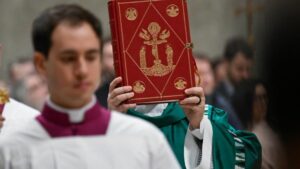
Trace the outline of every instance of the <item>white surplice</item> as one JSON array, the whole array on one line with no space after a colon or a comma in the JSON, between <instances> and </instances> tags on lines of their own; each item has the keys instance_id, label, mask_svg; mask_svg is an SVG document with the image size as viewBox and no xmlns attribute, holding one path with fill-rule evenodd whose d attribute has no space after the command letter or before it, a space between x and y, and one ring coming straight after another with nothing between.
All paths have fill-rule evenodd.
<instances>
[{"instance_id":1,"label":"white surplice","mask_svg":"<svg viewBox=\"0 0 300 169\"><path fill-rule=\"evenodd\" d=\"M11 98L10 97L10 101L7 103L6 103L3 111L3 115L5 119L3 127L0 130L0 137L4 137L9 134L24 127L28 121L30 121L36 116L40 113L40 112Z\"/></svg>"},{"instance_id":2,"label":"white surplice","mask_svg":"<svg viewBox=\"0 0 300 169\"><path fill-rule=\"evenodd\" d=\"M106 153L111 153L110 156L118 159L124 158L129 164L124 163L121 168L130 168L130 166L145 166L140 168L163 169L171 168L176 169L180 167L163 134L153 125L143 120L132 117L116 112L112 112L107 131L105 136L112 140L113 140L110 146L108 141L104 141L108 151ZM58 154L55 151L49 154L56 155L58 157L66 155L66 159L74 157L73 161L76 161L74 156L80 156L85 153L90 154L95 160L98 157L94 157L95 153L102 154L104 155L102 151L98 153L96 150L101 150L102 144L98 143L95 139L73 139L61 141L51 143L52 138L50 136L42 126L36 119L32 118L26 126L20 130L9 135L8 137L0 138L0 169L10 169L14 165L16 169L21 165L18 164L28 164L28 158L31 164L31 157L34 161L33 165L43 167L43 163L36 164L34 159L36 158L41 158L39 155L43 148L50 149L51 145L59 145L55 149L65 144L65 151ZM56 160L55 163L60 163L64 166L74 166L63 159L51 157ZM115 161L115 159L100 159L100 156L98 160L108 160L107 164ZM76 111L68 115L70 116L77 116L76 113L81 113ZM137 140L137 144L128 141L133 141ZM119 150L123 152L118 152L118 147L123 146ZM82 162L78 161L78 163L85 163L84 158ZM77 149L76 143L80 147L78 151ZM74 168L82 169L79 164L78 167ZM112 169L116 168L117 166L112 166ZM96 151L92 151L94 146ZM124 157L125 154L128 157ZM122 141L124 137L124 142Z\"/></svg>"},{"instance_id":3,"label":"white surplice","mask_svg":"<svg viewBox=\"0 0 300 169\"><path fill-rule=\"evenodd\" d=\"M10 163L10 167L14 169L91 169L149 169L180 169L173 156L170 156L170 149L158 140L158 142L152 140L148 140L141 137L129 137L120 135L118 136L112 136L108 137L104 136L86 137L74 137L54 139L49 140L30 148L26 147L21 148L19 147L14 149L14 154L16 154Z\"/></svg>"}]
</instances>

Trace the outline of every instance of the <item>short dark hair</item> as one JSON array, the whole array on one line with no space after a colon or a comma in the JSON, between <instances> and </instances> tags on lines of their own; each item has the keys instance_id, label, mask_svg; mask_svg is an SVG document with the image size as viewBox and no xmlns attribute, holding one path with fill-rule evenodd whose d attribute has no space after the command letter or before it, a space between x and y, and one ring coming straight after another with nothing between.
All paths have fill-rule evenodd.
<instances>
[{"instance_id":1,"label":"short dark hair","mask_svg":"<svg viewBox=\"0 0 300 169\"><path fill-rule=\"evenodd\" d=\"M236 37L227 41L224 52L224 58L229 61L232 61L236 55L237 54L240 52L248 59L253 59L253 50L246 41L246 40L240 37Z\"/></svg>"},{"instance_id":2,"label":"short dark hair","mask_svg":"<svg viewBox=\"0 0 300 169\"><path fill-rule=\"evenodd\" d=\"M51 7L47 9L38 16L34 21L32 27L32 38L34 50L43 53L47 59L50 48L52 44L51 40L52 34L54 30L59 24L63 22L67 22L72 25L76 26L86 21L92 28L96 34L99 39L100 44L102 45L101 41L102 39L102 31L101 22L91 13L87 10L75 4L62 4Z\"/></svg>"}]
</instances>

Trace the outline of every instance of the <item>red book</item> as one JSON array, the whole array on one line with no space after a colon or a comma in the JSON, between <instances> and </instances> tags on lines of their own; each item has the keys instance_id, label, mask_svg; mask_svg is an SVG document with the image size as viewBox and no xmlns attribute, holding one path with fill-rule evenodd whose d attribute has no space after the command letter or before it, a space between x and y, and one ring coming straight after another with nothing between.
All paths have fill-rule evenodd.
<instances>
[{"instance_id":1,"label":"red book","mask_svg":"<svg viewBox=\"0 0 300 169\"><path fill-rule=\"evenodd\" d=\"M184 90L196 85L194 77L195 69L194 61L192 55L192 46L190 34L187 7L186 0L111 0L108 2L110 23L114 55L114 63L117 76L122 76L123 80L123 85L128 85L132 86L135 93L134 97L127 102L131 103L144 104L151 103L176 101L185 98Z\"/></svg>"}]
</instances>

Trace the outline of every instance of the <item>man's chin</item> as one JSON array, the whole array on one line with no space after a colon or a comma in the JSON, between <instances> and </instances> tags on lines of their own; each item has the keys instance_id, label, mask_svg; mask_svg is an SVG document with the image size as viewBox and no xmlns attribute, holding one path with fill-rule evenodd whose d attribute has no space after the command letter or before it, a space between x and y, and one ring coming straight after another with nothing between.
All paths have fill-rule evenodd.
<instances>
[{"instance_id":1,"label":"man's chin","mask_svg":"<svg viewBox=\"0 0 300 169\"><path fill-rule=\"evenodd\" d=\"M90 93L85 92L87 93L79 93L75 95L70 95L70 98L69 99L73 100L75 102L79 102L83 103L84 102L88 102L92 100L93 94L89 92Z\"/></svg>"}]
</instances>

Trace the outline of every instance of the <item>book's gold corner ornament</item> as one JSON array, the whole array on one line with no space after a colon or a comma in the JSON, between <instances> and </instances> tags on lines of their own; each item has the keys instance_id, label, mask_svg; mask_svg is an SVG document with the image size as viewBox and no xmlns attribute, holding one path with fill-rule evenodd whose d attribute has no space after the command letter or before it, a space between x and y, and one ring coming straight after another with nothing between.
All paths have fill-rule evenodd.
<instances>
[{"instance_id":1,"label":"book's gold corner ornament","mask_svg":"<svg viewBox=\"0 0 300 169\"><path fill-rule=\"evenodd\" d=\"M173 4L170 5L169 4L166 10L167 15L171 17L175 17L178 16L179 12L179 9L177 5Z\"/></svg>"},{"instance_id":2,"label":"book's gold corner ornament","mask_svg":"<svg viewBox=\"0 0 300 169\"><path fill-rule=\"evenodd\" d=\"M181 77L179 77L175 79L174 84L175 88L179 90L184 90L186 87L187 83L185 79Z\"/></svg>"},{"instance_id":3,"label":"book's gold corner ornament","mask_svg":"<svg viewBox=\"0 0 300 169\"><path fill-rule=\"evenodd\" d=\"M136 93L143 93L145 90L145 84L141 81L135 81L133 84L133 91Z\"/></svg>"},{"instance_id":4,"label":"book's gold corner ornament","mask_svg":"<svg viewBox=\"0 0 300 169\"><path fill-rule=\"evenodd\" d=\"M168 74L172 71L174 70L175 66L173 63L173 49L170 44L168 44L167 38L171 37L170 36L170 31L165 29L162 32L160 25L156 22L151 22L148 26L147 30L143 29L142 30L139 34L139 37L145 40L144 44L152 47L151 53L154 58L152 67L147 67L146 52L146 46L141 46L139 53L140 61L140 67L143 73L148 76L160 76L158 77L164 76ZM165 52L167 60L167 65L162 64L160 59L158 50L158 46L165 43Z\"/></svg>"},{"instance_id":5,"label":"book's gold corner ornament","mask_svg":"<svg viewBox=\"0 0 300 169\"><path fill-rule=\"evenodd\" d=\"M125 13L125 17L130 21L133 21L137 18L138 14L137 10L134 8L127 8Z\"/></svg>"},{"instance_id":6,"label":"book's gold corner ornament","mask_svg":"<svg viewBox=\"0 0 300 169\"><path fill-rule=\"evenodd\" d=\"M194 46L193 43L186 43L185 46L185 48L188 48L193 49Z\"/></svg>"}]
</instances>

